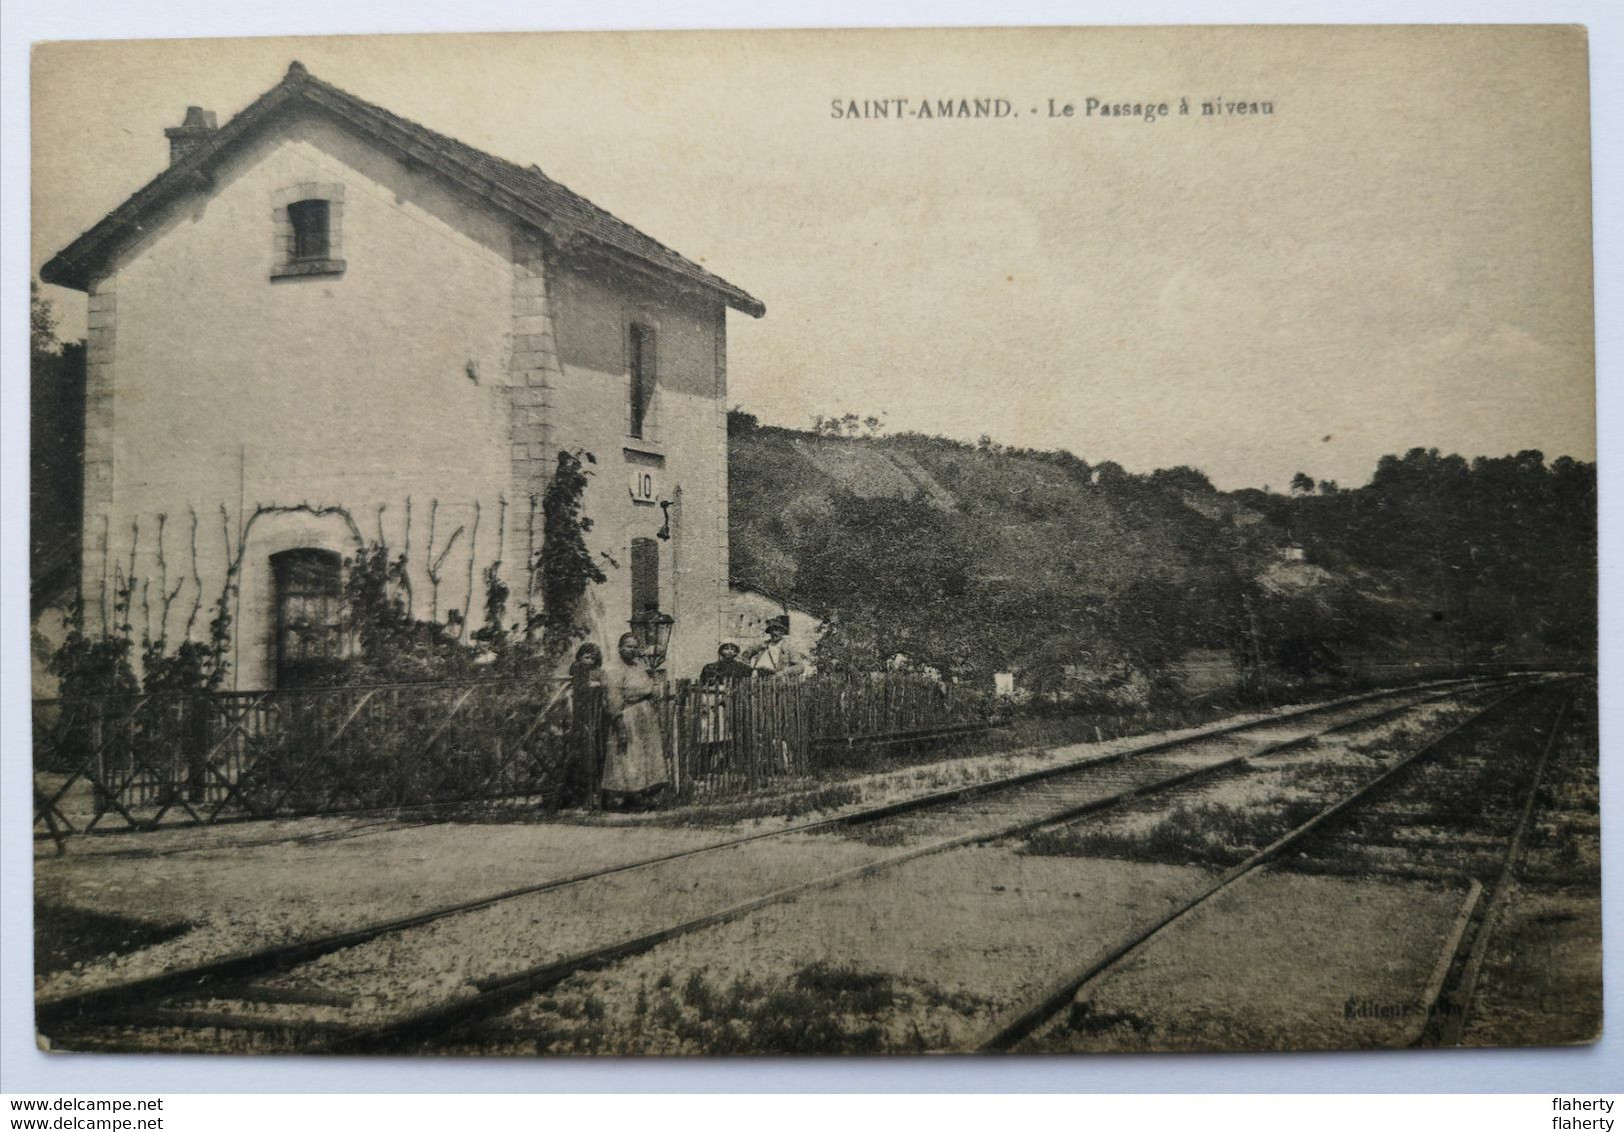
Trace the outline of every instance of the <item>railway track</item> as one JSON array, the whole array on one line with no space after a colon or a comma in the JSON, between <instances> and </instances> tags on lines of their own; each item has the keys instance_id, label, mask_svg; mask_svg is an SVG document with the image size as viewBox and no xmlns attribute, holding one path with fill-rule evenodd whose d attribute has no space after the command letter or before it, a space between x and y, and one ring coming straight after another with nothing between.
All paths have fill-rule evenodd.
<instances>
[{"instance_id":1,"label":"railway track","mask_svg":"<svg viewBox=\"0 0 1624 1132\"><path fill-rule=\"evenodd\" d=\"M1061 1015L1081 1006L1085 1016L1090 992L1206 904L1270 866L1290 872L1339 875L1393 875L1401 878L1458 883L1470 893L1446 947L1446 958L1428 990L1423 1015L1429 1019L1415 1045L1450 1045L1458 1043L1479 968L1526 843L1536 797L1572 697L1571 690L1519 689L1423 745L1374 779L1342 797L1226 871L1157 920L1063 978L984 1037L978 1048L984 1052L1016 1051L1047 1029L1050 1039L1034 1048L1066 1048L1054 1033L1064 1025ZM1556 701L1533 705L1534 717L1515 720L1536 732L1524 738L1513 766L1481 757L1471 732L1509 711L1527 707L1525 696L1530 690ZM1434 833L1439 825L1459 824L1474 836L1440 844ZM1402 855L1407 863L1394 865L1394 855ZM1420 868L1410 862L1424 855Z\"/></svg>"},{"instance_id":2,"label":"railway track","mask_svg":"<svg viewBox=\"0 0 1624 1132\"><path fill-rule=\"evenodd\" d=\"M1482 879L1464 873L1487 894L1487 900L1473 903L1473 912L1482 911L1464 921L1467 930L1460 933L1446 972L1445 980L1429 1004L1429 1022L1415 1044L1423 1046L1450 1046L1459 1044L1466 1026L1488 947L1514 884L1517 869L1527 847L1535 805L1569 705L1564 705L1551 727L1546 743L1530 776L1516 826L1490 888L1482 889ZM1438 1009L1446 1003L1449 1009Z\"/></svg>"},{"instance_id":3,"label":"railway track","mask_svg":"<svg viewBox=\"0 0 1624 1132\"><path fill-rule=\"evenodd\" d=\"M455 1033L580 971L600 969L682 935L745 916L758 909L934 853L1002 839L1239 767L1249 759L1314 742L1319 736L1392 717L1412 708L1490 685L1452 681L1350 697L1040 770L558 879L315 939L233 956L165 975L38 1003L36 1027L60 1049L260 1049L350 1051L399 1050ZM459 925L479 940L477 916L499 913L537 923L562 911L590 908L629 873L653 871L666 898L652 902L645 929L607 943L594 939L537 941L536 950L552 953L541 963L509 961L450 984L419 985L381 1004L369 991L369 974L445 947ZM806 867L778 875L746 877L744 899L737 884L709 889L692 867L699 859L749 872L747 845L782 838L822 848L805 854Z\"/></svg>"}]
</instances>

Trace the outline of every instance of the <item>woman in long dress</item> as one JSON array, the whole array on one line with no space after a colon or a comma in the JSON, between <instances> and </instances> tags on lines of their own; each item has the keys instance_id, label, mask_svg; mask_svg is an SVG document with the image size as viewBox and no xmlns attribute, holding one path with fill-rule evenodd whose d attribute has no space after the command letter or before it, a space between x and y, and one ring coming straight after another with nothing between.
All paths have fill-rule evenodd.
<instances>
[{"instance_id":1,"label":"woman in long dress","mask_svg":"<svg viewBox=\"0 0 1624 1132\"><path fill-rule=\"evenodd\" d=\"M605 808L644 808L657 803L669 780L664 755L657 704L659 686L640 660L638 638L629 632L621 637L618 645L619 663L607 665L603 673L607 713L612 723L602 785Z\"/></svg>"}]
</instances>

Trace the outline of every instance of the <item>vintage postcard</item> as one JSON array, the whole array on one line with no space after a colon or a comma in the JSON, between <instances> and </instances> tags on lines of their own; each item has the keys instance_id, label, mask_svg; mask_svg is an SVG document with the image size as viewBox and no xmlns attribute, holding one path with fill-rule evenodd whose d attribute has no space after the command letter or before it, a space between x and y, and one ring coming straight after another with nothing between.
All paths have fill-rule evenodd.
<instances>
[{"instance_id":1,"label":"vintage postcard","mask_svg":"<svg viewBox=\"0 0 1624 1132\"><path fill-rule=\"evenodd\" d=\"M35 1030L45 1050L578 1056L1367 1049L1590 1043L1602 1027L1597 704L1597 544L1587 34L1575 26L677 32L42 43L33 51L32 580Z\"/></svg>"}]
</instances>

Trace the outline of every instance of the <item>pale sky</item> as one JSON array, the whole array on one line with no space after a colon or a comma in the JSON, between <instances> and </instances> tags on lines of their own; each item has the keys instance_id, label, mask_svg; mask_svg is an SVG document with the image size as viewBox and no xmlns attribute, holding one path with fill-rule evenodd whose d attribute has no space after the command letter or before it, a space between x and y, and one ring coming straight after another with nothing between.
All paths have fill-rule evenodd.
<instances>
[{"instance_id":1,"label":"pale sky","mask_svg":"<svg viewBox=\"0 0 1624 1132\"><path fill-rule=\"evenodd\" d=\"M276 82L294 57L323 79L459 139L543 171L764 300L764 320L730 315L729 398L772 422L802 426L817 412L887 413L891 427L1072 451L1139 471L1185 463L1202 468L1222 487L1285 485L1296 470L1351 485L1366 481L1379 455L1421 445L1478 456L1528 449L1595 458L1586 57L1583 31L1552 28L1120 30L682 33L49 44L34 53L34 269L166 165L164 130L196 103L226 119ZM1001 120L835 120L831 100L1007 98L1013 114ZM1088 96L1107 102L1168 102L1174 115L1158 122L1083 116ZM1272 101L1268 117L1201 117L1201 101ZM48 288L70 336L83 333L83 295ZM1046 117L1048 99L1077 106L1071 119Z\"/></svg>"}]
</instances>

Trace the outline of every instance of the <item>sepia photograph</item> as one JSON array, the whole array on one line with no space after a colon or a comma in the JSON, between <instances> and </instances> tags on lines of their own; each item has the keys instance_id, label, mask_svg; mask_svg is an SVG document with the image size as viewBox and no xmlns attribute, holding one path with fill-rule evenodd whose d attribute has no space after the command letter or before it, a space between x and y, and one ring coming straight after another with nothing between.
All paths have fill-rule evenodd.
<instances>
[{"instance_id":1,"label":"sepia photograph","mask_svg":"<svg viewBox=\"0 0 1624 1132\"><path fill-rule=\"evenodd\" d=\"M676 31L39 42L32 50L29 477L34 1041L62 1059L85 1053L342 1054L517 1058L1149 1053L1576 1046L1602 1035L1596 427L1589 44L1583 26L1450 25Z\"/></svg>"}]
</instances>

